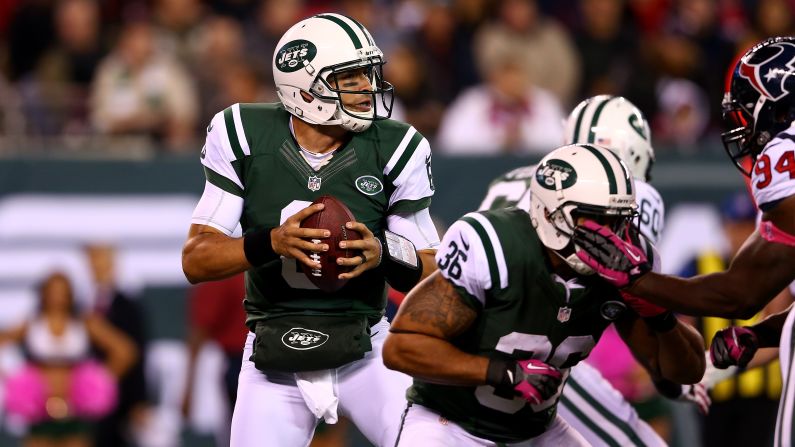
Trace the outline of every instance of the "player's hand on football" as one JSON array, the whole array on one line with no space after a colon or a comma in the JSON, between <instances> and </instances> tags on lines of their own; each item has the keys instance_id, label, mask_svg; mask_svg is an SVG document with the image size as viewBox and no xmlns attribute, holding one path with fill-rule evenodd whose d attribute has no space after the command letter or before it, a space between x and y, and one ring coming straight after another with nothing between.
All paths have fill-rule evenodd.
<instances>
[{"instance_id":1,"label":"player's hand on football","mask_svg":"<svg viewBox=\"0 0 795 447\"><path fill-rule=\"evenodd\" d=\"M293 258L311 268L320 268L320 264L309 257L307 253L312 252L323 252L328 250L328 245L321 240L330 236L330 231L322 229L304 228L300 227L302 221L313 214L320 211L324 208L324 204L312 204L286 219L284 223L271 231L271 244L275 253L289 258Z\"/></svg>"},{"instance_id":2,"label":"player's hand on football","mask_svg":"<svg viewBox=\"0 0 795 447\"><path fill-rule=\"evenodd\" d=\"M572 238L578 248L576 254L579 259L594 270L604 279L618 288L623 288L630 285L641 276L651 270L651 265L642 249L629 241L623 239L608 228L590 220L587 220L575 227Z\"/></svg>"},{"instance_id":3,"label":"player's hand on football","mask_svg":"<svg viewBox=\"0 0 795 447\"><path fill-rule=\"evenodd\" d=\"M354 250L359 250L358 255L348 258L338 258L337 263L341 265L354 267L349 273L343 273L339 275L339 279L350 279L360 275L365 271L374 268L378 266L381 260L382 255L381 251L382 247L381 243L367 227L362 223L353 221L346 223L346 228L356 231L361 235L362 239L356 240L340 241L339 245L341 249Z\"/></svg>"},{"instance_id":4,"label":"player's hand on football","mask_svg":"<svg viewBox=\"0 0 795 447\"><path fill-rule=\"evenodd\" d=\"M734 365L744 368L750 361L758 348L758 340L756 334L751 330L747 328L734 326L720 330L715 334L710 347L710 357L713 365L718 368L723 369Z\"/></svg>"},{"instance_id":5,"label":"player's hand on football","mask_svg":"<svg viewBox=\"0 0 795 447\"><path fill-rule=\"evenodd\" d=\"M514 378L514 390L523 398L531 404L539 404L550 398L556 394L562 380L562 374L557 368L535 359L523 360L517 362L516 375Z\"/></svg>"}]
</instances>

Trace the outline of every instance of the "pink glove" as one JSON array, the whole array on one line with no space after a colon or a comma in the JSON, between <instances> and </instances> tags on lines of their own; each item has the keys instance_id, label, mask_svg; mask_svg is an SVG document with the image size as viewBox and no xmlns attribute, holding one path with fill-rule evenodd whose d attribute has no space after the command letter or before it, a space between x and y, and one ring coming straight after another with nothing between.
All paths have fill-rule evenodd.
<instances>
[{"instance_id":1,"label":"pink glove","mask_svg":"<svg viewBox=\"0 0 795 447\"><path fill-rule=\"evenodd\" d=\"M758 340L756 334L748 328L735 326L720 330L715 334L710 347L710 356L713 365L720 369L724 369L730 366L735 365L744 368L750 361L758 348Z\"/></svg>"},{"instance_id":2,"label":"pink glove","mask_svg":"<svg viewBox=\"0 0 795 447\"><path fill-rule=\"evenodd\" d=\"M539 404L555 395L562 381L562 375L559 369L538 360L531 359L518 361L516 371L517 377L514 378L514 390L520 394L524 399L532 404Z\"/></svg>"},{"instance_id":3,"label":"pink glove","mask_svg":"<svg viewBox=\"0 0 795 447\"><path fill-rule=\"evenodd\" d=\"M578 248L576 254L580 260L593 269L604 279L618 288L623 288L629 286L638 278L650 270L651 266L642 249L627 241L623 240L609 229L590 220L586 220L583 224L577 226L574 230L573 240Z\"/></svg>"},{"instance_id":4,"label":"pink glove","mask_svg":"<svg viewBox=\"0 0 795 447\"><path fill-rule=\"evenodd\" d=\"M664 308L624 291L620 291L623 301L637 313L639 317L646 318L655 317L669 311Z\"/></svg>"}]
</instances>

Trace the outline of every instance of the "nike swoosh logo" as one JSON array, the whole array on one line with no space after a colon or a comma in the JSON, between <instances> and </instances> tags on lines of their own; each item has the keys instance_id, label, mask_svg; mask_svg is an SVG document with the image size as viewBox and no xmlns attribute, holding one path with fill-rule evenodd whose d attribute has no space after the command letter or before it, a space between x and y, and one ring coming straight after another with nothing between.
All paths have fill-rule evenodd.
<instances>
[{"instance_id":1,"label":"nike swoosh logo","mask_svg":"<svg viewBox=\"0 0 795 447\"><path fill-rule=\"evenodd\" d=\"M640 255L635 255L631 250L627 250L627 254L628 254L630 258L636 262L639 262L641 259Z\"/></svg>"},{"instance_id":2,"label":"nike swoosh logo","mask_svg":"<svg viewBox=\"0 0 795 447\"><path fill-rule=\"evenodd\" d=\"M526 367L527 369L534 370L548 370L546 369L548 368L544 367L535 366L531 364L527 364Z\"/></svg>"}]
</instances>

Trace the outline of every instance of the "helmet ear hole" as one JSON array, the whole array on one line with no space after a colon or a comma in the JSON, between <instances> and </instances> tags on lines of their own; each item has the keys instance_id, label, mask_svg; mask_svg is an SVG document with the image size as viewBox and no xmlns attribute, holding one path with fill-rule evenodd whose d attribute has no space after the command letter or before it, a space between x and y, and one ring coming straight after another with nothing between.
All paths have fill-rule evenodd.
<instances>
[{"instance_id":1,"label":"helmet ear hole","mask_svg":"<svg viewBox=\"0 0 795 447\"><path fill-rule=\"evenodd\" d=\"M300 91L300 95L304 101L304 102L309 103L313 102L314 101L314 97L308 93L304 91Z\"/></svg>"}]
</instances>

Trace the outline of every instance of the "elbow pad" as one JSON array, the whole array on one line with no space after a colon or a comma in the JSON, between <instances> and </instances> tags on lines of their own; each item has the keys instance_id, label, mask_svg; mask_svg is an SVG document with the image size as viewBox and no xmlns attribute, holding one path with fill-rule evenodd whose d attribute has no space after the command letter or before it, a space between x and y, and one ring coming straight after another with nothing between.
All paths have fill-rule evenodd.
<instances>
[{"instance_id":1,"label":"elbow pad","mask_svg":"<svg viewBox=\"0 0 795 447\"><path fill-rule=\"evenodd\" d=\"M384 242L381 249L386 251L386 253L382 253L384 274L387 281L391 287L400 292L407 292L419 282L422 272L422 261L415 248L414 244L409 240L395 233L385 230L384 235Z\"/></svg>"}]
</instances>

